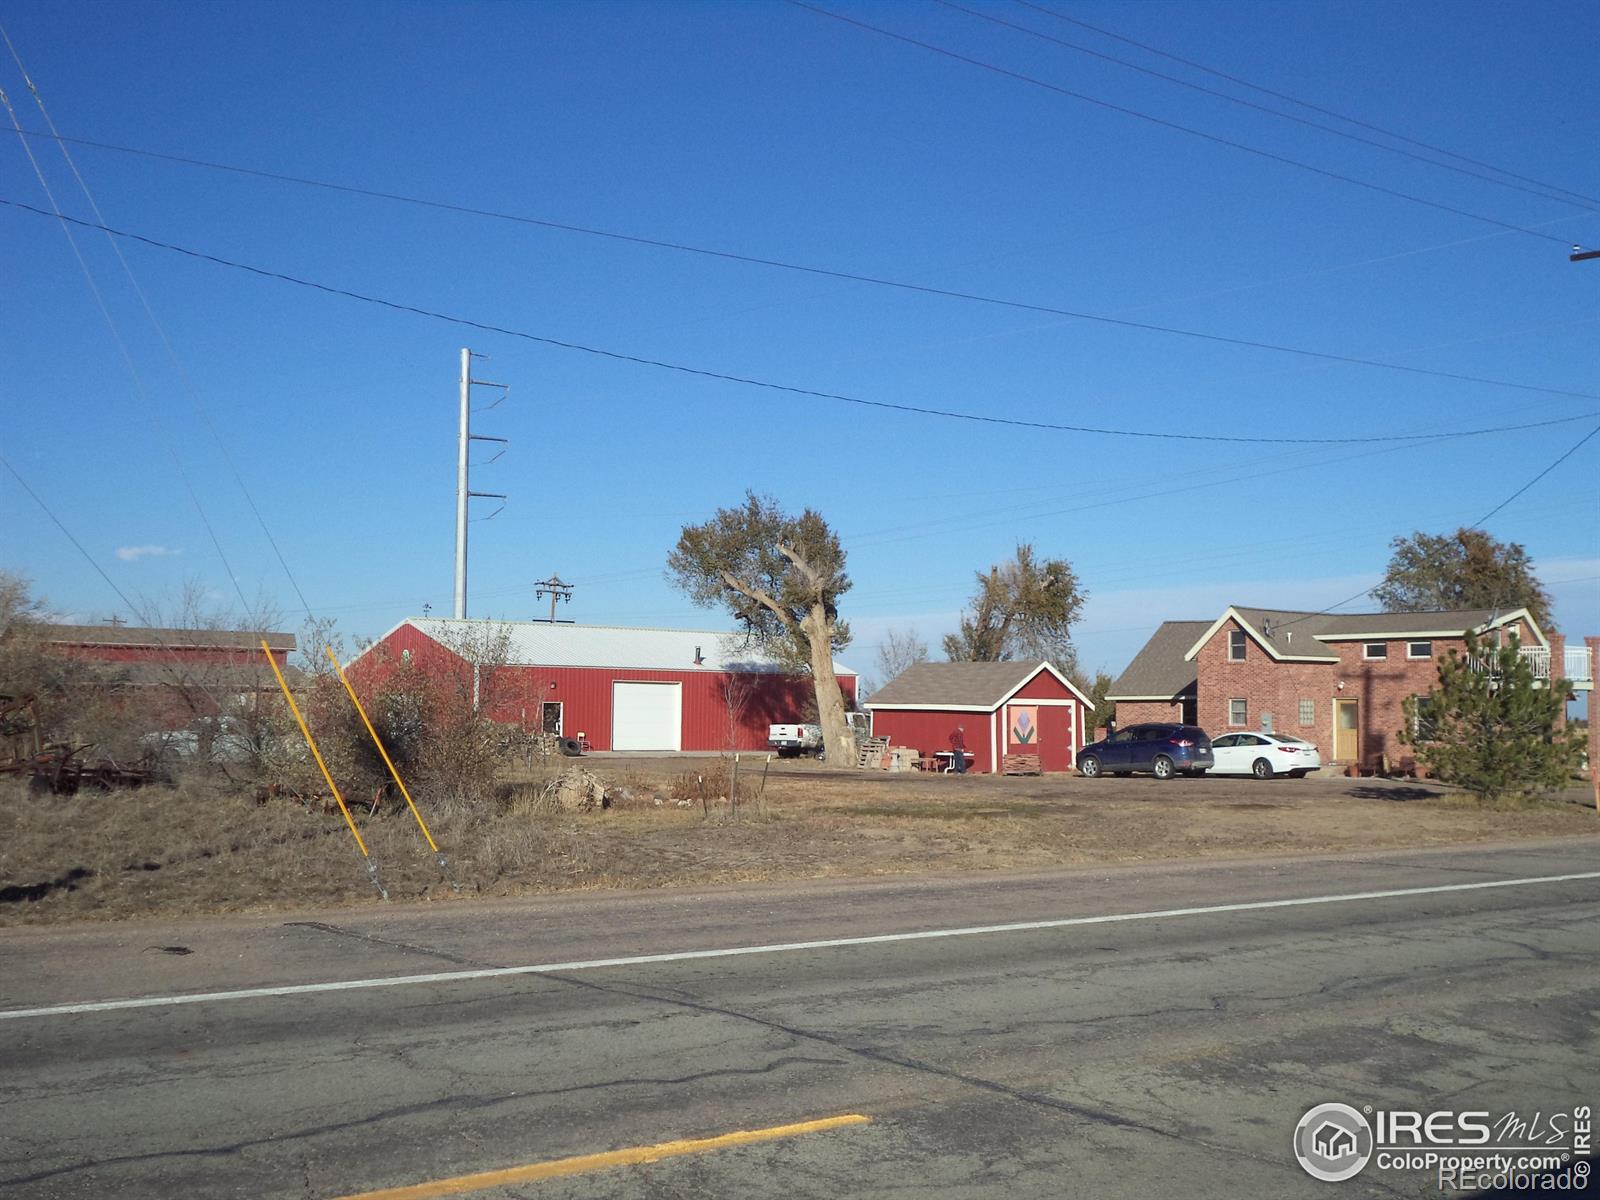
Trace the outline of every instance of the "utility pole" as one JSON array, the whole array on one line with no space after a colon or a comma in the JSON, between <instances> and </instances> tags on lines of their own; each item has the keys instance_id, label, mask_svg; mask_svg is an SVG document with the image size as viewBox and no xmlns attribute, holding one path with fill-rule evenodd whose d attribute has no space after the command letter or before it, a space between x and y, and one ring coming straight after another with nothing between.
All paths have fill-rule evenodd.
<instances>
[{"instance_id":1,"label":"utility pole","mask_svg":"<svg viewBox=\"0 0 1600 1200\"><path fill-rule=\"evenodd\" d=\"M1580 246L1575 244L1569 257L1569 261L1576 262L1591 260L1600 259L1600 250L1583 250Z\"/></svg>"},{"instance_id":2,"label":"utility pole","mask_svg":"<svg viewBox=\"0 0 1600 1200\"><path fill-rule=\"evenodd\" d=\"M558 575L553 575L550 579L536 582L536 601L548 594L550 598L550 623L556 623L557 600L571 602L573 586L560 580Z\"/></svg>"},{"instance_id":3,"label":"utility pole","mask_svg":"<svg viewBox=\"0 0 1600 1200\"><path fill-rule=\"evenodd\" d=\"M471 399L473 386L507 389L505 385L476 380L471 377L471 359L478 356L467 348L462 348L460 358L455 561L453 614L456 619L465 619L467 599L467 562L469 510L470 499L474 497L495 498L505 502L507 495L471 491L469 479L469 444L474 441L496 442L506 446L509 439L476 435L471 432Z\"/></svg>"}]
</instances>

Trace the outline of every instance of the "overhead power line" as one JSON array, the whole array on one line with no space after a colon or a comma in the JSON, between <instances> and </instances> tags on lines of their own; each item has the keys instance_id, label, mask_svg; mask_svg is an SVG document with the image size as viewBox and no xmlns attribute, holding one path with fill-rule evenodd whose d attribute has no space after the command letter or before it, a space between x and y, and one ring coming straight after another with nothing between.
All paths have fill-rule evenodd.
<instances>
[{"instance_id":1,"label":"overhead power line","mask_svg":"<svg viewBox=\"0 0 1600 1200\"><path fill-rule=\"evenodd\" d=\"M1326 360L1438 376L1459 381L1521 388L1525 385L1425 369L1132 320L1107 315L781 259L581 225L370 188L163 153L85 139L24 130L31 135L89 147L312 188L659 249L924 295L1202 340ZM1520 226L1502 225L1503 232L1534 232ZM1551 394L1595 398L1587 394L1555 391ZM1444 248L1471 242L1467 239L1431 248ZM1567 247L1563 238L1538 234ZM1388 258L1363 261L1384 262Z\"/></svg>"},{"instance_id":2,"label":"overhead power line","mask_svg":"<svg viewBox=\"0 0 1600 1200\"><path fill-rule=\"evenodd\" d=\"M38 159L21 131L14 109L4 89L0 89L0 102L18 135L24 151L51 209L50 213L36 209L38 213L56 218L82 274L91 296L104 321L142 404L151 427L163 441L175 471L245 611L250 607L237 576L213 524L176 448L176 441L157 409L152 407L147 387L93 272L78 243L71 226L63 214ZM10 48L10 41L0 26L0 34Z\"/></svg>"},{"instance_id":3,"label":"overhead power line","mask_svg":"<svg viewBox=\"0 0 1600 1200\"><path fill-rule=\"evenodd\" d=\"M1485 522L1505 508L1550 473L1591 439L1600 434L1600 426L1596 426L1532 478L1473 524L1471 528L1482 528ZM1280 627L1299 623L1312 617L1326 615L1343 606L1369 595L1383 585L1381 581L1372 586L1316 612L1308 613L1286 622ZM1582 582L1585 580L1568 580L1563 582Z\"/></svg>"},{"instance_id":4,"label":"overhead power line","mask_svg":"<svg viewBox=\"0 0 1600 1200\"><path fill-rule=\"evenodd\" d=\"M1013 0L1017 4L1065 22L1254 91L1414 146L1533 185L1586 204L1600 203L1600 199L1567 189L1448 149L1253 82L1057 11L1029 0Z\"/></svg>"},{"instance_id":5,"label":"overhead power line","mask_svg":"<svg viewBox=\"0 0 1600 1200\"><path fill-rule=\"evenodd\" d=\"M508 328L368 295L237 261L91 221L54 214L25 203L0 197L0 205L105 232L155 248L236 270L433 319L620 360L727 381L827 399L997 423L1085 432L1108 432L1087 427L1058 426L917 408L785 385L625 354ZM889 285L926 293L975 300L1127 328L1314 359L1567 398L1600 400L1599 394L1413 366L1117 318L902 284ZM1274 438L1242 439L1185 435L1191 440L1278 442ZM1302 439L1330 444L1373 440L1355 437L1343 439ZM1149 433L1138 436L1174 437L1179 435ZM1582 420L1583 415L1562 420Z\"/></svg>"},{"instance_id":6,"label":"overhead power line","mask_svg":"<svg viewBox=\"0 0 1600 1200\"><path fill-rule=\"evenodd\" d=\"M314 619L309 603L242 475L226 442L221 436L191 377L145 291L132 270L117 239L108 234L107 239L127 278L188 392L193 406L207 428L303 608L309 621ZM0 24L0 36L23 78L50 132L96 219L102 222L106 219L69 150L66 140L61 138L42 96L4 26ZM202 510L202 518L231 577L232 571ZM13 117L13 125L32 159L23 131ZM235 578L234 585L247 612L249 606Z\"/></svg>"},{"instance_id":7,"label":"overhead power line","mask_svg":"<svg viewBox=\"0 0 1600 1200\"><path fill-rule=\"evenodd\" d=\"M594 356L734 384L891 411L995 425L1143 439L1242 444L1281 444L1281 438L1168 432L1033 421L871 399L781 383L615 351L458 316L374 296L243 263L76 218L62 216L58 219L88 228L96 228L139 243L231 269L392 310ZM1598 411L1537 422L1525 422L1477 429L1406 434L1368 435L1334 438L1298 438L1299 443L1327 445L1384 442L1420 442L1445 437L1468 437L1562 424L1600 416ZM1590 399L1600 396L1502 382L1499 386ZM56 220L56 215L26 204L0 197L0 204ZM1444 374L1403 367L1424 374Z\"/></svg>"},{"instance_id":8,"label":"overhead power line","mask_svg":"<svg viewBox=\"0 0 1600 1200\"><path fill-rule=\"evenodd\" d=\"M1521 487L1475 522L1473 526L1481 528L1485 522L1505 508L1552 471L1590 440L1600 433L1600 425L1586 434L1576 443L1568 449Z\"/></svg>"},{"instance_id":9,"label":"overhead power line","mask_svg":"<svg viewBox=\"0 0 1600 1200\"><path fill-rule=\"evenodd\" d=\"M1600 212L1600 202L1570 194L1559 194L1543 185L1534 186L1513 182L1493 174L1446 162L1308 118L1293 114L1132 62L1006 19L994 13L968 7L953 0L934 0L934 2L976 18L1044 41L1057 46L1110 63L1246 108L1435 167L1510 189L1593 211ZM1024 0L1016 0L1026 7L1042 12L1049 12Z\"/></svg>"},{"instance_id":10,"label":"overhead power line","mask_svg":"<svg viewBox=\"0 0 1600 1200\"><path fill-rule=\"evenodd\" d=\"M849 16L816 6L803 0L785 0L791 5L889 39L1020 82L1190 136L1385 195L1561 245L1564 249L1571 244L1569 240L1505 221L1326 168L1164 118L1072 89Z\"/></svg>"}]
</instances>

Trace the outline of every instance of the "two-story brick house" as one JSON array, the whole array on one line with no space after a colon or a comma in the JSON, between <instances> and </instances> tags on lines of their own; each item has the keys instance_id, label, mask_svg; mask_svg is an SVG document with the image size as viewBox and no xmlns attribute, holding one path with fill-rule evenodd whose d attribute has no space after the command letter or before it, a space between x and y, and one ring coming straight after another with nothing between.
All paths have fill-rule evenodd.
<instances>
[{"instance_id":1,"label":"two-story brick house","mask_svg":"<svg viewBox=\"0 0 1600 1200\"><path fill-rule=\"evenodd\" d=\"M1437 662L1451 650L1463 651L1468 630L1494 643L1514 638L1540 678L1565 677L1581 689L1592 687L1593 670L1588 649L1567 655L1562 635L1545 636L1526 610L1340 614L1233 607L1212 621L1165 622L1111 688L1119 726L1142 721L1179 720L1200 725L1214 736L1234 729L1263 729L1296 735L1318 744L1326 762L1411 766L1409 750L1399 742L1405 698L1425 693L1437 682Z\"/></svg>"}]
</instances>

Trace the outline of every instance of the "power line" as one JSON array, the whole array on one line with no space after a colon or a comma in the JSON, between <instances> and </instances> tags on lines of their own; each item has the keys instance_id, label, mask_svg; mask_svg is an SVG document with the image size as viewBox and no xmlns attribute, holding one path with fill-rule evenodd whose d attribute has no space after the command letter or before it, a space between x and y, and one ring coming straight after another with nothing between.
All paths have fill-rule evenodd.
<instances>
[{"instance_id":1,"label":"power line","mask_svg":"<svg viewBox=\"0 0 1600 1200\"><path fill-rule=\"evenodd\" d=\"M62 142L347 194L699 256L925 295L1230 345L1356 365L1588 399L1600 397L1409 366L1145 322L939 286L592 227L355 186L82 139L29 131L30 136L53 137ZM1532 228L1491 221L1507 232L1528 233L1567 247L1568 240ZM1428 249L1465 244L1477 239L1464 239ZM179 249L148 239L140 239L165 249Z\"/></svg>"},{"instance_id":2,"label":"power line","mask_svg":"<svg viewBox=\"0 0 1600 1200\"><path fill-rule=\"evenodd\" d=\"M155 248L231 269L349 299L452 324L624 362L797 395L883 409L985 423L1047 430L1173 440L1278 445L1280 438L1169 433L1028 421L867 399L710 370L599 348L406 304L248 264L97 223L60 215L58 219L87 228L94 228ZM1031 306L1011 305L1130 327L1318 359L1568 398L1600 400L1600 395L1352 357L1152 325ZM1422 440L1443 435L1430 434L1298 439L1306 444L1340 444L1379 441ZM1592 414L1580 414L1555 421L1512 425L1454 433L1450 436L1498 432L1585 419ZM0 205L46 217L57 216L30 205L0 197Z\"/></svg>"},{"instance_id":3,"label":"power line","mask_svg":"<svg viewBox=\"0 0 1600 1200\"><path fill-rule=\"evenodd\" d=\"M1052 83L1033 76L874 25L859 19L818 7L803 0L785 0L791 5L863 30L996 74L1111 111L1253 155L1389 196L1558 244L1565 248L1571 244L1568 240L1525 227L1312 164L1163 118Z\"/></svg>"},{"instance_id":4,"label":"power line","mask_svg":"<svg viewBox=\"0 0 1600 1200\"><path fill-rule=\"evenodd\" d=\"M1498 513L1562 463L1592 438L1600 433L1600 426L1596 426L1584 436L1526 483L1474 523L1474 527L1481 528L1485 522Z\"/></svg>"},{"instance_id":5,"label":"power line","mask_svg":"<svg viewBox=\"0 0 1600 1200\"><path fill-rule=\"evenodd\" d=\"M1542 187L1532 187L1508 181L1483 172L1445 162L1313 120L1261 104L1062 39L991 13L967 7L952 0L932 0L934 2L976 18L1050 43L1113 64L1243 107L1423 163L1513 190L1600 213L1600 202L1553 194ZM1047 12L1023 0L1016 0L1027 7Z\"/></svg>"},{"instance_id":6,"label":"power line","mask_svg":"<svg viewBox=\"0 0 1600 1200\"><path fill-rule=\"evenodd\" d=\"M1372 123L1257 84L1245 79L1054 10L1030 0L1014 0L1017 4L1057 19L1257 92L1424 149L1534 185L1587 204L1600 203L1596 198L1505 169L1479 159L1473 158Z\"/></svg>"},{"instance_id":7,"label":"power line","mask_svg":"<svg viewBox=\"0 0 1600 1200\"><path fill-rule=\"evenodd\" d=\"M1481 528L1485 522L1515 500L1558 466L1591 439L1600 433L1600 426L1596 426L1525 484L1473 524L1472 528ZM1315 616L1326 615L1338 608L1370 594L1383 584L1382 580L1377 584L1342 600L1322 610L1306 614L1281 624L1279 628L1300 622Z\"/></svg>"},{"instance_id":8,"label":"power line","mask_svg":"<svg viewBox=\"0 0 1600 1200\"><path fill-rule=\"evenodd\" d=\"M164 326L157 317L150 299L135 275L116 238L108 233L107 238L127 278L188 392L193 406L205 425L227 464L247 504L257 521L309 620L315 620L310 606L242 475L227 444L221 437L193 381ZM0 24L0 34L71 172L83 193L96 219L104 223L105 218L68 148L66 140L62 139L42 97L4 26ZM235 587L247 612L249 607L235 579ZM13 115L13 124L21 138L23 134ZM224 566L233 574L224 555ZM212 539L214 546L217 540L213 532Z\"/></svg>"},{"instance_id":9,"label":"power line","mask_svg":"<svg viewBox=\"0 0 1600 1200\"><path fill-rule=\"evenodd\" d=\"M156 410L151 409L148 390L92 271L56 199L39 162L22 132L13 107L4 89L0 89L0 101L18 135L26 156L51 207L52 214L38 209L32 210L44 216L55 216L67 240L95 303L101 314L146 411L146 416L152 427L162 438L177 474L240 600L242 612L248 613L250 606L220 540L177 452L170 432Z\"/></svg>"}]
</instances>

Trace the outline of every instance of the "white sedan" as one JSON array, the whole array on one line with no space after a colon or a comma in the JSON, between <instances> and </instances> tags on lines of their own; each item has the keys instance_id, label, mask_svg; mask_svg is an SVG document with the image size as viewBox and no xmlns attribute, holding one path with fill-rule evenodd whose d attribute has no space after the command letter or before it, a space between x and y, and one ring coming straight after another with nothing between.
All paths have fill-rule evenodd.
<instances>
[{"instance_id":1,"label":"white sedan","mask_svg":"<svg viewBox=\"0 0 1600 1200\"><path fill-rule=\"evenodd\" d=\"M1233 733L1212 738L1214 761L1210 774L1252 775L1265 779L1279 774L1300 778L1322 766L1317 746L1297 737L1274 733Z\"/></svg>"}]
</instances>

